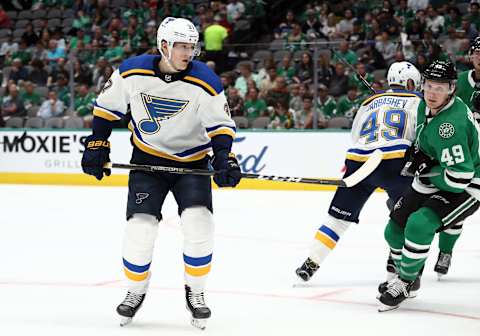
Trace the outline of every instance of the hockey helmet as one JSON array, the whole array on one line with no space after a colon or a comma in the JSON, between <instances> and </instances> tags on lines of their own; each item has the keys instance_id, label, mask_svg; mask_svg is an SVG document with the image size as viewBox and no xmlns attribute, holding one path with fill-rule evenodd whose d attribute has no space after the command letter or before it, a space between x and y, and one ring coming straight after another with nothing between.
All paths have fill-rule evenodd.
<instances>
[{"instance_id":1,"label":"hockey helmet","mask_svg":"<svg viewBox=\"0 0 480 336\"><path fill-rule=\"evenodd\" d=\"M480 51L480 36L478 37L476 37L474 41L471 44L469 51L469 55L471 55L476 51Z\"/></svg>"},{"instance_id":2,"label":"hockey helmet","mask_svg":"<svg viewBox=\"0 0 480 336\"><path fill-rule=\"evenodd\" d=\"M423 72L423 80L422 85L427 80L444 83L449 83L449 94L452 94L454 91L457 78L457 73L456 68L453 62L449 60L444 61L440 60L436 60L429 65Z\"/></svg>"},{"instance_id":3,"label":"hockey helmet","mask_svg":"<svg viewBox=\"0 0 480 336\"><path fill-rule=\"evenodd\" d=\"M167 41L167 48L169 55L168 61L170 61L171 53L174 43L190 43L194 45L194 50L192 54L192 59L200 54L199 37L199 33L193 23L186 19L182 18L166 17L161 23L157 32L157 47L163 57L166 57L163 52L161 46L162 41Z\"/></svg>"},{"instance_id":4,"label":"hockey helmet","mask_svg":"<svg viewBox=\"0 0 480 336\"><path fill-rule=\"evenodd\" d=\"M404 61L400 62L396 62L391 65L389 69L387 74L387 78L389 86L394 85L399 85L405 88L407 87L408 80L410 79L414 82L415 89L419 89L421 82L421 74L414 65L409 62Z\"/></svg>"}]
</instances>

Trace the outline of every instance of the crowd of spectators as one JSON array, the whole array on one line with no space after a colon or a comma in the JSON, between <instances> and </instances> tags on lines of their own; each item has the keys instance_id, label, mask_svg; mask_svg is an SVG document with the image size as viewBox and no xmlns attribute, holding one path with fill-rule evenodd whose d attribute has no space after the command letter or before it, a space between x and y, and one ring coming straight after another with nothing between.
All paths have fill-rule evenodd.
<instances>
[{"instance_id":1,"label":"crowd of spectators","mask_svg":"<svg viewBox=\"0 0 480 336\"><path fill-rule=\"evenodd\" d=\"M161 20L169 15L191 19L202 35L202 59L221 77L232 115L243 127L256 126L275 129L290 128L306 129L331 127L334 119L342 118L351 121L362 101L372 91L359 79L358 72L376 90L386 89L385 74L391 62L408 60L422 70L434 59L453 59L459 72L471 67L467 55L470 42L478 35L480 27L480 6L477 1L465 2L443 0L355 1L304 1L300 7L284 6L281 21L265 27L265 18L272 5L258 0L198 1L70 0L36 0L32 1L11 1L12 8L0 8L0 67L2 71L0 94L1 122L13 117L38 117L45 119L55 117L74 116L82 118L85 128L91 124L93 102L112 73L125 58L146 53L156 53L156 31ZM353 66L357 73L345 66L344 61ZM260 43L248 44L253 40Z\"/></svg>"}]
</instances>

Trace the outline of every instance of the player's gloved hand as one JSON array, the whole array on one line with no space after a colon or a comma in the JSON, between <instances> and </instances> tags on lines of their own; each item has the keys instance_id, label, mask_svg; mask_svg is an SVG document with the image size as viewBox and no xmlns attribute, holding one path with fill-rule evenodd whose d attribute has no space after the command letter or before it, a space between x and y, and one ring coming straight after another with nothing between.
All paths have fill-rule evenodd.
<instances>
[{"instance_id":1,"label":"player's gloved hand","mask_svg":"<svg viewBox=\"0 0 480 336\"><path fill-rule=\"evenodd\" d=\"M103 179L103 175L110 176L111 170L107 168L104 168L104 165L110 161L109 155L110 151L110 143L108 140L98 139L93 136L95 135L91 135L86 138L85 143L85 148L82 159L81 164L83 172L89 175L93 175L99 180Z\"/></svg>"},{"instance_id":2,"label":"player's gloved hand","mask_svg":"<svg viewBox=\"0 0 480 336\"><path fill-rule=\"evenodd\" d=\"M433 166L438 165L438 162L434 159L431 158L421 150L421 149L414 145L412 145L407 152L406 155L408 155L408 160L405 165L404 170L410 174L415 175L425 174L429 172Z\"/></svg>"},{"instance_id":3,"label":"player's gloved hand","mask_svg":"<svg viewBox=\"0 0 480 336\"><path fill-rule=\"evenodd\" d=\"M234 187L240 182L241 178L241 171L236 158L234 154L230 153L227 158L221 158L214 156L211 163L213 167L213 169L219 172L215 174L213 178L215 183L220 187Z\"/></svg>"}]
</instances>

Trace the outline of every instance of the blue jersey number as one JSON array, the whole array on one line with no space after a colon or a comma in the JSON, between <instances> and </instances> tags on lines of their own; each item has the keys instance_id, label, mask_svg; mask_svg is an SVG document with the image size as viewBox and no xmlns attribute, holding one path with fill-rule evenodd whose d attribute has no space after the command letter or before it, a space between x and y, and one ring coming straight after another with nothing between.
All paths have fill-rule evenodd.
<instances>
[{"instance_id":1,"label":"blue jersey number","mask_svg":"<svg viewBox=\"0 0 480 336\"><path fill-rule=\"evenodd\" d=\"M381 132L381 136L388 141L399 139L404 137L406 123L407 119L405 111L401 109L390 109L384 114L384 118L383 123L386 127L386 129L382 128ZM380 126L378 123L378 110L371 113L363 124L360 131L360 137L366 137L366 143L374 142L378 140L378 133Z\"/></svg>"}]
</instances>

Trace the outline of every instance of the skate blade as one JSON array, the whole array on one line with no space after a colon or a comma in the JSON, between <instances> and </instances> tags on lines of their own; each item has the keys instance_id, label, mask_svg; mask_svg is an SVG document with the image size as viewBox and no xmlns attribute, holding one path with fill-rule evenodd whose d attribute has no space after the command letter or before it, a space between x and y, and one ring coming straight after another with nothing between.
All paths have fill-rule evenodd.
<instances>
[{"instance_id":1,"label":"skate blade","mask_svg":"<svg viewBox=\"0 0 480 336\"><path fill-rule=\"evenodd\" d=\"M445 275L446 274L441 273L437 273L437 281L441 281L442 279Z\"/></svg>"},{"instance_id":2,"label":"skate blade","mask_svg":"<svg viewBox=\"0 0 480 336\"><path fill-rule=\"evenodd\" d=\"M131 317L121 317L120 324L121 327L123 327L131 323L132 319Z\"/></svg>"},{"instance_id":3,"label":"skate blade","mask_svg":"<svg viewBox=\"0 0 480 336\"><path fill-rule=\"evenodd\" d=\"M197 328L201 330L205 330L207 322L208 319L198 319L192 318L191 320L191 324L192 326Z\"/></svg>"},{"instance_id":4,"label":"skate blade","mask_svg":"<svg viewBox=\"0 0 480 336\"><path fill-rule=\"evenodd\" d=\"M385 312L397 309L398 307L399 309L399 305L395 306L389 306L382 303L380 303L378 308L378 312Z\"/></svg>"},{"instance_id":5,"label":"skate blade","mask_svg":"<svg viewBox=\"0 0 480 336\"><path fill-rule=\"evenodd\" d=\"M408 298L413 298L417 297L418 293L418 291L410 291L409 294Z\"/></svg>"}]
</instances>

